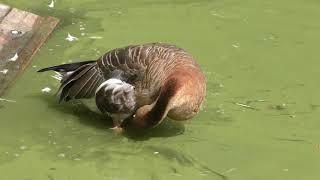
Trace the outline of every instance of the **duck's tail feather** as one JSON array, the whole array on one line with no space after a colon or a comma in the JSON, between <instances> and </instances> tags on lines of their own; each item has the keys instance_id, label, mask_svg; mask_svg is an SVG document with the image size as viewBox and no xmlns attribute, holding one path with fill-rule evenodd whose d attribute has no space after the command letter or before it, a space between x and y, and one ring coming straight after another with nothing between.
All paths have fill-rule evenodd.
<instances>
[{"instance_id":1,"label":"duck's tail feather","mask_svg":"<svg viewBox=\"0 0 320 180\"><path fill-rule=\"evenodd\" d=\"M69 72L77 70L79 68L84 65L94 63L92 62L96 62L92 60L89 61L85 61L73 63L58 65L45 68L39 70L36 72L43 72L52 70L58 72Z\"/></svg>"},{"instance_id":2,"label":"duck's tail feather","mask_svg":"<svg viewBox=\"0 0 320 180\"><path fill-rule=\"evenodd\" d=\"M37 72L43 72L51 70L58 72L62 75L61 84L58 92L61 91L60 96L60 101L68 101L72 99L89 98L93 97L97 88L104 80L104 78L97 66L96 61L86 61L82 62L74 63L54 66L42 69Z\"/></svg>"},{"instance_id":3,"label":"duck's tail feather","mask_svg":"<svg viewBox=\"0 0 320 180\"><path fill-rule=\"evenodd\" d=\"M82 66L76 70L69 76L67 78L63 79L62 84L60 88L61 90L60 101L68 101L72 99L89 98L93 97L98 86L104 81L104 77L102 76L95 63L93 64L87 64Z\"/></svg>"}]
</instances>

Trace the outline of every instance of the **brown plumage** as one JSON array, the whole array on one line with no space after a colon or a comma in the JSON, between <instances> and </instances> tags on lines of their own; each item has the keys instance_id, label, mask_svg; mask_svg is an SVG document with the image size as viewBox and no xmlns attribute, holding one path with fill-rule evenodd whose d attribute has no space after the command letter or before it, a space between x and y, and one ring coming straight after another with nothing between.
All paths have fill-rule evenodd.
<instances>
[{"instance_id":1,"label":"brown plumage","mask_svg":"<svg viewBox=\"0 0 320 180\"><path fill-rule=\"evenodd\" d=\"M108 52L96 61L90 61L63 65L46 68L39 71L54 70L63 74L60 90L61 89L60 101L68 101L72 99L95 98L97 105L101 111L104 110L108 113L124 113L128 114L126 122L132 126L140 128L146 128L153 127L160 123L167 115L174 120L183 120L192 118L199 110L204 98L206 89L205 78L199 66L186 51L173 45L162 43L151 43L140 45L133 45L122 48L115 49ZM111 84L104 85L103 83L110 79L120 79L124 84L117 82L117 86L111 87ZM129 86L134 87L132 95L127 95L131 91L120 88ZM135 102L129 106L125 103L130 100ZM120 97L115 100L115 96ZM111 110L109 106L114 106Z\"/></svg>"}]
</instances>

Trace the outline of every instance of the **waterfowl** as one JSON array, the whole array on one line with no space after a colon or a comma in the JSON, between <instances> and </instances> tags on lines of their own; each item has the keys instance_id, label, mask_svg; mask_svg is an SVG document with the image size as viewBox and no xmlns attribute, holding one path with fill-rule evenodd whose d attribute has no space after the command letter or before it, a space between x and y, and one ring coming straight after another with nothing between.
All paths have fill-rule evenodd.
<instances>
[{"instance_id":1,"label":"waterfowl","mask_svg":"<svg viewBox=\"0 0 320 180\"><path fill-rule=\"evenodd\" d=\"M150 43L139 45L132 45L121 48L114 49L106 53L97 60L91 61L86 61L49 67L37 71L42 72L52 70L58 72L61 76L60 97L60 101L69 101L75 99L93 99L100 112L112 117L115 128L123 128L127 126L138 128L151 128L156 126L167 116L174 120L186 120L192 118L198 113L205 96L206 88L205 77L199 66L189 54L185 50L174 45L163 43Z\"/></svg>"}]
</instances>

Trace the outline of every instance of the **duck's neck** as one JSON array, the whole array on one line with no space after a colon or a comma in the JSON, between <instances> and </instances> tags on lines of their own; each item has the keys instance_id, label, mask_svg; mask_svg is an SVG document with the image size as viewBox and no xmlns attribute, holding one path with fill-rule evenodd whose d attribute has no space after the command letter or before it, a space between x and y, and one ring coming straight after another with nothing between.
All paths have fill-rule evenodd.
<instances>
[{"instance_id":1,"label":"duck's neck","mask_svg":"<svg viewBox=\"0 0 320 180\"><path fill-rule=\"evenodd\" d=\"M163 86L157 99L154 103L150 105L146 105L138 109L136 114L134 118L133 119L133 125L140 128L148 128L153 127L160 123L166 116L168 112L171 108L173 104L173 98L176 94L179 87L179 83L177 79L178 78L169 78Z\"/></svg>"}]
</instances>

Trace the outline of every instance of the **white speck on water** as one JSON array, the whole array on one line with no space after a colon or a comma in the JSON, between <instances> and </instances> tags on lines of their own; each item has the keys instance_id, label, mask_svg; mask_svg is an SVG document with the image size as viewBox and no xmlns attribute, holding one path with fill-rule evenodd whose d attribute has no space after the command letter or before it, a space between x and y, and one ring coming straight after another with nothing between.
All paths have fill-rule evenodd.
<instances>
[{"instance_id":1,"label":"white speck on water","mask_svg":"<svg viewBox=\"0 0 320 180\"><path fill-rule=\"evenodd\" d=\"M2 69L4 70L0 70L0 73L7 74L8 70L9 69Z\"/></svg>"},{"instance_id":2,"label":"white speck on water","mask_svg":"<svg viewBox=\"0 0 320 180\"><path fill-rule=\"evenodd\" d=\"M59 155L58 153L58 157L63 158L65 157L65 154L64 153L60 153Z\"/></svg>"},{"instance_id":3,"label":"white speck on water","mask_svg":"<svg viewBox=\"0 0 320 180\"><path fill-rule=\"evenodd\" d=\"M15 53L15 54L11 59L10 57L9 61L16 61L18 58L19 57L17 53Z\"/></svg>"},{"instance_id":4,"label":"white speck on water","mask_svg":"<svg viewBox=\"0 0 320 180\"><path fill-rule=\"evenodd\" d=\"M7 69L2 69L4 70L0 70L0 73L7 74L9 70Z\"/></svg>"},{"instance_id":5,"label":"white speck on water","mask_svg":"<svg viewBox=\"0 0 320 180\"><path fill-rule=\"evenodd\" d=\"M49 93L51 90L51 88L47 87L46 87L41 90L41 91L45 93Z\"/></svg>"},{"instance_id":6,"label":"white speck on water","mask_svg":"<svg viewBox=\"0 0 320 180\"><path fill-rule=\"evenodd\" d=\"M49 51L53 51L55 49L48 49Z\"/></svg>"},{"instance_id":7,"label":"white speck on water","mask_svg":"<svg viewBox=\"0 0 320 180\"><path fill-rule=\"evenodd\" d=\"M225 18L224 17L222 14L215 11L210 11L210 14L217 17L221 18Z\"/></svg>"},{"instance_id":8,"label":"white speck on water","mask_svg":"<svg viewBox=\"0 0 320 180\"><path fill-rule=\"evenodd\" d=\"M23 150L27 149L27 146L23 145L19 147L21 148L19 149Z\"/></svg>"},{"instance_id":9,"label":"white speck on water","mask_svg":"<svg viewBox=\"0 0 320 180\"><path fill-rule=\"evenodd\" d=\"M15 103L16 101L2 98L0 98L0 101L13 102Z\"/></svg>"},{"instance_id":10,"label":"white speck on water","mask_svg":"<svg viewBox=\"0 0 320 180\"><path fill-rule=\"evenodd\" d=\"M15 157L19 157L20 155L16 153L14 155Z\"/></svg>"},{"instance_id":11,"label":"white speck on water","mask_svg":"<svg viewBox=\"0 0 320 180\"><path fill-rule=\"evenodd\" d=\"M58 44L54 46L59 47L62 46Z\"/></svg>"},{"instance_id":12,"label":"white speck on water","mask_svg":"<svg viewBox=\"0 0 320 180\"><path fill-rule=\"evenodd\" d=\"M8 150L7 152L6 150L5 154L9 154Z\"/></svg>"},{"instance_id":13,"label":"white speck on water","mask_svg":"<svg viewBox=\"0 0 320 180\"><path fill-rule=\"evenodd\" d=\"M223 174L232 172L233 171L237 170L237 168L232 168L228 170L223 173Z\"/></svg>"},{"instance_id":14,"label":"white speck on water","mask_svg":"<svg viewBox=\"0 0 320 180\"><path fill-rule=\"evenodd\" d=\"M209 174L202 172L199 174L202 176L207 176Z\"/></svg>"},{"instance_id":15,"label":"white speck on water","mask_svg":"<svg viewBox=\"0 0 320 180\"><path fill-rule=\"evenodd\" d=\"M34 65L31 67L36 68L37 68L37 65Z\"/></svg>"},{"instance_id":16,"label":"white speck on water","mask_svg":"<svg viewBox=\"0 0 320 180\"><path fill-rule=\"evenodd\" d=\"M49 6L47 7L54 8L54 4L55 5L53 0L50 1L52 2L48 5Z\"/></svg>"},{"instance_id":17,"label":"white speck on water","mask_svg":"<svg viewBox=\"0 0 320 180\"><path fill-rule=\"evenodd\" d=\"M71 146L67 146L67 148L71 149L73 147Z\"/></svg>"},{"instance_id":18,"label":"white speck on water","mask_svg":"<svg viewBox=\"0 0 320 180\"><path fill-rule=\"evenodd\" d=\"M238 43L236 43L231 45L235 48L239 48L240 46L240 44Z\"/></svg>"},{"instance_id":19,"label":"white speck on water","mask_svg":"<svg viewBox=\"0 0 320 180\"><path fill-rule=\"evenodd\" d=\"M74 13L75 12L75 8L69 8L69 12Z\"/></svg>"},{"instance_id":20,"label":"white speck on water","mask_svg":"<svg viewBox=\"0 0 320 180\"><path fill-rule=\"evenodd\" d=\"M86 29L84 27L80 27L80 31L82 31Z\"/></svg>"},{"instance_id":21,"label":"white speck on water","mask_svg":"<svg viewBox=\"0 0 320 180\"><path fill-rule=\"evenodd\" d=\"M78 158L73 159L76 161L80 161L82 159Z\"/></svg>"},{"instance_id":22,"label":"white speck on water","mask_svg":"<svg viewBox=\"0 0 320 180\"><path fill-rule=\"evenodd\" d=\"M157 154L159 154L159 152L155 151L157 152L152 153L156 155Z\"/></svg>"},{"instance_id":23,"label":"white speck on water","mask_svg":"<svg viewBox=\"0 0 320 180\"><path fill-rule=\"evenodd\" d=\"M93 39L102 39L104 37L98 36L91 36L88 38Z\"/></svg>"},{"instance_id":24,"label":"white speck on water","mask_svg":"<svg viewBox=\"0 0 320 180\"><path fill-rule=\"evenodd\" d=\"M69 33L68 32L67 38L64 38L67 40L71 42L79 39L77 37L73 36Z\"/></svg>"},{"instance_id":25,"label":"white speck on water","mask_svg":"<svg viewBox=\"0 0 320 180\"><path fill-rule=\"evenodd\" d=\"M54 142L52 144L56 145L58 143Z\"/></svg>"},{"instance_id":26,"label":"white speck on water","mask_svg":"<svg viewBox=\"0 0 320 180\"><path fill-rule=\"evenodd\" d=\"M81 33L81 36L85 36L87 34L85 33Z\"/></svg>"},{"instance_id":27,"label":"white speck on water","mask_svg":"<svg viewBox=\"0 0 320 180\"><path fill-rule=\"evenodd\" d=\"M290 118L295 118L297 116L293 115L289 115Z\"/></svg>"},{"instance_id":28,"label":"white speck on water","mask_svg":"<svg viewBox=\"0 0 320 180\"><path fill-rule=\"evenodd\" d=\"M289 171L289 169L283 169L283 171Z\"/></svg>"}]
</instances>

